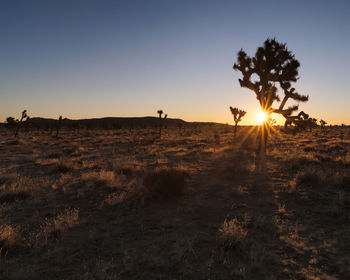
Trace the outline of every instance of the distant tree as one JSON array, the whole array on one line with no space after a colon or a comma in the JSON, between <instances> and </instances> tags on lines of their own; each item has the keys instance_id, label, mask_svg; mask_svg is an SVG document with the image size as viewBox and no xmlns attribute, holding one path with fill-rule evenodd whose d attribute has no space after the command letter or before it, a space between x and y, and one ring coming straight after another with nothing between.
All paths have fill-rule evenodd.
<instances>
[{"instance_id":1,"label":"distant tree","mask_svg":"<svg viewBox=\"0 0 350 280\"><path fill-rule=\"evenodd\" d=\"M321 127L324 128L327 123L327 122L322 119L321 118L320 123Z\"/></svg>"},{"instance_id":2,"label":"distant tree","mask_svg":"<svg viewBox=\"0 0 350 280\"><path fill-rule=\"evenodd\" d=\"M27 115L27 111L25 109L22 113L20 121L17 123L17 129L16 127L15 137L19 136L18 135L19 129L21 124L23 120L24 119L28 117Z\"/></svg>"},{"instance_id":3,"label":"distant tree","mask_svg":"<svg viewBox=\"0 0 350 280\"><path fill-rule=\"evenodd\" d=\"M269 38L264 42L263 46L258 48L254 57L250 57L241 49L238 53L237 61L233 64L233 69L241 72L243 76L239 81L241 87L245 87L253 91L256 95L262 110L267 116L266 121L264 122L260 131L259 143L257 153L264 156L266 152L266 148L268 137L269 124L270 114L275 113L281 114L287 119L293 112L298 110L298 105L291 106L285 109L286 102L290 99L300 102L304 102L308 100L308 96L302 95L296 92L292 86L292 82L296 82L298 78L298 70L300 63L295 58L293 54L287 48L286 44L280 43L275 40ZM284 95L282 102L278 94L278 84ZM277 108L272 107L274 102L280 102Z\"/></svg>"},{"instance_id":4,"label":"distant tree","mask_svg":"<svg viewBox=\"0 0 350 280\"><path fill-rule=\"evenodd\" d=\"M272 126L276 124L277 123L275 119L271 118L270 118L269 122L269 126Z\"/></svg>"},{"instance_id":5,"label":"distant tree","mask_svg":"<svg viewBox=\"0 0 350 280\"><path fill-rule=\"evenodd\" d=\"M238 124L246 114L247 113L243 110L237 109L239 108L234 108L230 106L231 107L229 107L234 119L235 125L234 132L234 136L236 136L237 128Z\"/></svg>"},{"instance_id":6,"label":"distant tree","mask_svg":"<svg viewBox=\"0 0 350 280\"><path fill-rule=\"evenodd\" d=\"M164 118L162 118L163 110L158 110L157 112L159 116L159 137L161 137L162 129L162 125L163 119L164 121L167 117L167 114L165 114Z\"/></svg>"}]
</instances>

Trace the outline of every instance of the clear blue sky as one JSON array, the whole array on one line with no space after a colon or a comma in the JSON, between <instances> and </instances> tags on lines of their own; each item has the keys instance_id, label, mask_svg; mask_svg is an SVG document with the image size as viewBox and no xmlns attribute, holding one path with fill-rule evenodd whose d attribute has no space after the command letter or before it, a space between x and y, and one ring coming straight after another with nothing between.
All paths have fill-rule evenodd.
<instances>
[{"instance_id":1,"label":"clear blue sky","mask_svg":"<svg viewBox=\"0 0 350 280\"><path fill-rule=\"evenodd\" d=\"M22 110L27 108L29 116L81 118L113 116L135 116L156 115L157 109L162 109L171 117L177 117L192 121L204 121L233 122L228 106L236 106L248 112L244 124L255 123L258 104L253 93L246 89L241 89L237 80L241 75L231 69L241 47L251 56L267 37L274 37L281 42L286 42L301 64L299 81L294 85L297 91L310 96L310 100L299 107L316 118L322 118L331 123L350 123L350 0L277 0L273 1L259 0L226 1L216 0L146 0L142 1L66 0L21 0L0 0L0 121L4 121L7 116L19 117Z\"/></svg>"}]
</instances>

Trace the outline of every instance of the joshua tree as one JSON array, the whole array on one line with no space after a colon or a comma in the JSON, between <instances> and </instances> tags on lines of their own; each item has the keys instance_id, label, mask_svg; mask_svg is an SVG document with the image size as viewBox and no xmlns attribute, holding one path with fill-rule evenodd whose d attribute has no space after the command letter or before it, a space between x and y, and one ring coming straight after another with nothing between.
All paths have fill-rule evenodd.
<instances>
[{"instance_id":1,"label":"joshua tree","mask_svg":"<svg viewBox=\"0 0 350 280\"><path fill-rule=\"evenodd\" d=\"M272 126L276 124L277 123L275 119L271 118L270 118L269 122L269 126Z\"/></svg>"},{"instance_id":2,"label":"joshua tree","mask_svg":"<svg viewBox=\"0 0 350 280\"><path fill-rule=\"evenodd\" d=\"M321 119L320 122L321 127L324 128L327 123L327 122Z\"/></svg>"},{"instance_id":3,"label":"joshua tree","mask_svg":"<svg viewBox=\"0 0 350 280\"><path fill-rule=\"evenodd\" d=\"M236 136L238 122L240 122L241 121L243 116L245 116L246 112L243 110L241 110L237 108L232 108L231 106L229 107L234 119L235 125L234 132L234 136Z\"/></svg>"},{"instance_id":4,"label":"joshua tree","mask_svg":"<svg viewBox=\"0 0 350 280\"><path fill-rule=\"evenodd\" d=\"M57 126L56 137L57 138L58 138L60 127L61 129L62 121L62 116L60 116L58 120Z\"/></svg>"},{"instance_id":5,"label":"joshua tree","mask_svg":"<svg viewBox=\"0 0 350 280\"><path fill-rule=\"evenodd\" d=\"M239 70L243 76L239 81L241 87L245 87L251 90L255 93L258 100L263 111L267 116L266 120L260 129L259 146L257 152L261 155L265 156L268 136L270 113L277 113L281 114L288 120L292 113L298 110L298 104L284 109L289 98L299 102L304 102L308 100L308 96L302 95L296 92L290 83L298 81L298 69L300 65L291 52L287 48L286 44L280 43L273 39L267 39L262 46L257 49L254 57L250 57L241 49L238 53L237 61L233 66L233 70ZM278 94L278 84L284 95L282 102ZM280 102L277 108L272 107L274 102Z\"/></svg>"},{"instance_id":6,"label":"joshua tree","mask_svg":"<svg viewBox=\"0 0 350 280\"><path fill-rule=\"evenodd\" d=\"M22 113L21 119L20 120L17 124L16 132L15 133L15 137L17 137L21 123L22 123L23 119L28 117L26 112L28 111L24 110Z\"/></svg>"},{"instance_id":7,"label":"joshua tree","mask_svg":"<svg viewBox=\"0 0 350 280\"><path fill-rule=\"evenodd\" d=\"M162 124L163 120L165 120L167 118L167 114L165 114L164 118L162 118L163 110L158 110L157 112L159 115L159 137L161 137L162 128Z\"/></svg>"}]
</instances>

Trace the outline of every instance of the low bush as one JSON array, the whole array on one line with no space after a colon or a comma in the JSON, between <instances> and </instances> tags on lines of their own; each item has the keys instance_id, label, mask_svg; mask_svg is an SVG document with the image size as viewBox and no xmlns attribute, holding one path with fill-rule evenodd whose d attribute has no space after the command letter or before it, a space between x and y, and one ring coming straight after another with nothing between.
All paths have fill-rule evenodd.
<instances>
[{"instance_id":1,"label":"low bush","mask_svg":"<svg viewBox=\"0 0 350 280\"><path fill-rule=\"evenodd\" d=\"M153 171L149 171L145 173L143 180L143 186L142 195L144 199L170 199L175 198L182 194L185 188L185 181L186 173L180 170L172 168L158 168Z\"/></svg>"}]
</instances>

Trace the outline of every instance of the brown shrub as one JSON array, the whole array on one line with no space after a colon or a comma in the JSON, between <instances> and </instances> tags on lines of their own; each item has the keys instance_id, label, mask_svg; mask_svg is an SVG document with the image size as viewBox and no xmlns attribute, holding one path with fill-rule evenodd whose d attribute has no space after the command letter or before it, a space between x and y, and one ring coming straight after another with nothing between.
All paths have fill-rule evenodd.
<instances>
[{"instance_id":1,"label":"brown shrub","mask_svg":"<svg viewBox=\"0 0 350 280\"><path fill-rule=\"evenodd\" d=\"M0 225L0 253L2 252L6 252L10 249L16 247L20 245L21 237L19 227L15 227L10 225Z\"/></svg>"},{"instance_id":2,"label":"brown shrub","mask_svg":"<svg viewBox=\"0 0 350 280\"><path fill-rule=\"evenodd\" d=\"M0 190L2 191L0 195L0 204L5 203L11 203L20 200L24 200L30 198L33 194L34 185L33 180L29 178L24 176L19 176L13 181L9 181L11 180L5 181L5 182L3 186L1 186Z\"/></svg>"},{"instance_id":3,"label":"brown shrub","mask_svg":"<svg viewBox=\"0 0 350 280\"><path fill-rule=\"evenodd\" d=\"M182 194L184 190L185 186L185 179L186 173L182 171L172 168L160 168L153 171L149 171L145 173L143 180L143 184L142 197L145 199L170 199L175 198Z\"/></svg>"},{"instance_id":4,"label":"brown shrub","mask_svg":"<svg viewBox=\"0 0 350 280\"><path fill-rule=\"evenodd\" d=\"M44 222L40 225L40 229L37 233L32 235L32 246L38 247L42 245L46 245L49 239L56 239L60 238L62 234L70 228L79 223L79 209L67 209L64 211L59 213L54 217L52 219L46 218Z\"/></svg>"},{"instance_id":5,"label":"brown shrub","mask_svg":"<svg viewBox=\"0 0 350 280\"><path fill-rule=\"evenodd\" d=\"M315 170L306 170L308 171L300 172L296 177L296 186L301 186L314 187L321 186L323 182L323 177L321 173Z\"/></svg>"},{"instance_id":6,"label":"brown shrub","mask_svg":"<svg viewBox=\"0 0 350 280\"><path fill-rule=\"evenodd\" d=\"M72 158L69 158L64 156L59 158L56 166L56 170L54 171L61 173L67 173L67 172L76 170L78 167L76 162L73 162Z\"/></svg>"}]
</instances>

